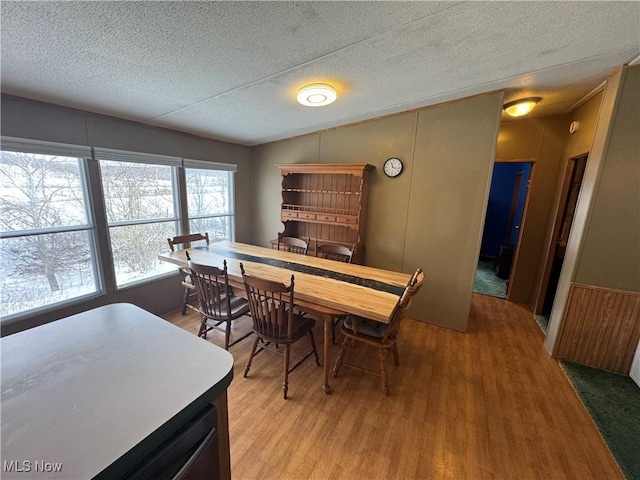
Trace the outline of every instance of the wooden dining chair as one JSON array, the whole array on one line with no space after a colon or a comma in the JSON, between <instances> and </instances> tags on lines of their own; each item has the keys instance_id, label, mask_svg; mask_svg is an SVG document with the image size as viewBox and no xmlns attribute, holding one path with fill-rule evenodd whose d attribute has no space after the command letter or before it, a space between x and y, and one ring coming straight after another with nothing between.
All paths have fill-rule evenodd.
<instances>
[{"instance_id":1,"label":"wooden dining chair","mask_svg":"<svg viewBox=\"0 0 640 480\"><path fill-rule=\"evenodd\" d=\"M348 315L342 326L341 330L345 338L333 368L332 373L333 378L337 376L342 365L380 376L382 381L382 387L385 395L389 395L389 383L386 365L386 359L391 351L396 366L400 364L397 347L397 339L399 328L413 297L420 289L424 281L424 272L419 268L413 275L396 305L390 318L390 323L386 324L357 316ZM344 360L346 352L349 348L354 346L357 341L373 347L377 349L380 366L379 372L374 371L357 365L345 363Z\"/></svg>"},{"instance_id":2,"label":"wooden dining chair","mask_svg":"<svg viewBox=\"0 0 640 480\"><path fill-rule=\"evenodd\" d=\"M207 338L207 332L213 329L225 332L224 348L226 349L251 335L252 330L230 343L231 327L232 321L240 318L250 313L249 303L246 299L234 295L228 281L227 263L224 259L222 270L215 266L197 264L191 261L187 262L195 285L199 302L199 310L201 317L201 325L197 336Z\"/></svg>"},{"instance_id":3,"label":"wooden dining chair","mask_svg":"<svg viewBox=\"0 0 640 480\"><path fill-rule=\"evenodd\" d=\"M336 244L325 243L316 245L316 256L319 257L345 263L352 263L354 250L342 245ZM346 317L342 316L334 317L332 328L332 343L335 343L335 327Z\"/></svg>"},{"instance_id":4,"label":"wooden dining chair","mask_svg":"<svg viewBox=\"0 0 640 480\"><path fill-rule=\"evenodd\" d=\"M284 357L283 397L287 400L288 386L288 375L313 353L316 365L320 365L319 358L312 330L315 324L314 320L294 313L294 275L292 275L290 285L250 275L245 272L243 264L240 265L253 322L253 331L256 335L249 359L244 370L244 378L248 376L254 356L262 350L266 350ZM310 339L311 349L303 355L290 367L290 353L291 345L306 336ZM284 351L279 349L280 344L284 346Z\"/></svg>"},{"instance_id":5,"label":"wooden dining chair","mask_svg":"<svg viewBox=\"0 0 640 480\"><path fill-rule=\"evenodd\" d=\"M309 245L309 239L302 238L296 237L282 236L279 234L278 236L277 249L283 251L305 255L307 254Z\"/></svg>"},{"instance_id":6,"label":"wooden dining chair","mask_svg":"<svg viewBox=\"0 0 640 480\"><path fill-rule=\"evenodd\" d=\"M183 301L181 314L185 315L187 307L198 312L198 308L192 305L197 296L196 290L188 268L184 267L179 267L179 271L184 289ZM199 233L177 236L167 239L171 253L175 251L176 247L185 248L189 248L192 243L204 241L208 247L209 243L209 237L207 232L203 234Z\"/></svg>"},{"instance_id":7,"label":"wooden dining chair","mask_svg":"<svg viewBox=\"0 0 640 480\"><path fill-rule=\"evenodd\" d=\"M319 257L341 262L346 263L352 263L353 256L354 250L342 245L336 244L324 243L326 244L317 244L316 249L316 256Z\"/></svg>"}]
</instances>

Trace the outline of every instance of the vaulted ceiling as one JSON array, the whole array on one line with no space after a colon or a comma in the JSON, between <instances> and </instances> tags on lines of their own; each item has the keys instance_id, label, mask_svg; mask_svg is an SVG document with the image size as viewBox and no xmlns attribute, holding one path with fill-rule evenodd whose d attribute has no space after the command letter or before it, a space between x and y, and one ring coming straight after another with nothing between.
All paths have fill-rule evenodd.
<instances>
[{"instance_id":1,"label":"vaulted ceiling","mask_svg":"<svg viewBox=\"0 0 640 480\"><path fill-rule=\"evenodd\" d=\"M108 1L66 2L2 1L1 6L1 82L2 92L246 145L254 145L487 92L505 89L505 101L525 96L543 97L532 115L563 114L608 77L619 66L637 58L640 53L640 2L436 2L368 1L344 2L214 2L114 2ZM296 92L303 85L320 81L332 84L338 90L338 101L324 108L303 107L296 102Z\"/></svg>"}]
</instances>

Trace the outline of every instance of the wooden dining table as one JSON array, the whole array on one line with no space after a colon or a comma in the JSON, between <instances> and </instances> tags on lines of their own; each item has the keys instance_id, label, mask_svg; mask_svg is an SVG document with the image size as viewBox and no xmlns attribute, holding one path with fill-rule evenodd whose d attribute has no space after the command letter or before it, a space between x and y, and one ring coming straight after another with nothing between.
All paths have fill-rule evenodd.
<instances>
[{"instance_id":1,"label":"wooden dining table","mask_svg":"<svg viewBox=\"0 0 640 480\"><path fill-rule=\"evenodd\" d=\"M188 265L186 251L194 263L222 267L223 261L227 262L229 282L235 287L236 294L245 295L240 266L241 262L247 274L281 282L288 285L294 274L294 301L297 308L322 319L324 339L323 357L324 375L323 391L327 394L331 392L329 381L331 357L330 351L333 322L335 318L349 314L361 316L383 323L388 323L394 308L410 278L410 274L391 271L360 265L343 263L307 255L302 255L236 242L222 241L208 245L160 254L158 259L184 267Z\"/></svg>"}]
</instances>

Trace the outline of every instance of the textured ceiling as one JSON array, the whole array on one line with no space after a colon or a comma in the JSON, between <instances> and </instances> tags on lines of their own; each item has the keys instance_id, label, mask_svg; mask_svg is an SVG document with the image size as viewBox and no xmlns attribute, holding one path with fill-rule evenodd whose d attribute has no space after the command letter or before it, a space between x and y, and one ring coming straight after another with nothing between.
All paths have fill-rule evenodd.
<instances>
[{"instance_id":1,"label":"textured ceiling","mask_svg":"<svg viewBox=\"0 0 640 480\"><path fill-rule=\"evenodd\" d=\"M616 69L640 55L640 2L328 2L57 2L1 1L1 83L3 92L242 144L254 145L504 88L506 101L531 94L543 98L532 115L565 113ZM295 94L302 85L319 81L330 82L338 91L338 101L324 108L307 108L296 103Z\"/></svg>"}]
</instances>

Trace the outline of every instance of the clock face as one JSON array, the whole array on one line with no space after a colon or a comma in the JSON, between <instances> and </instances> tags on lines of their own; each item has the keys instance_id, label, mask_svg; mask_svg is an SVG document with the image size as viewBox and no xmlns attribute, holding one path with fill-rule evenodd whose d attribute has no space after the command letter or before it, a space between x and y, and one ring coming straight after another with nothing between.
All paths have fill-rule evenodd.
<instances>
[{"instance_id":1,"label":"clock face","mask_svg":"<svg viewBox=\"0 0 640 480\"><path fill-rule=\"evenodd\" d=\"M397 158L393 157L388 159L384 162L383 169L384 173L389 177L396 177L401 173L403 168L403 164L401 160Z\"/></svg>"}]
</instances>

